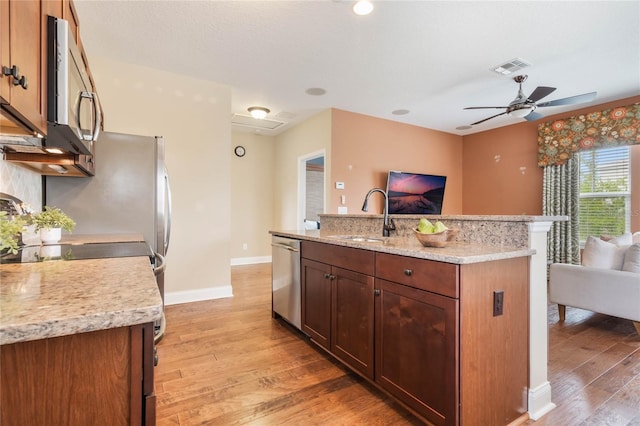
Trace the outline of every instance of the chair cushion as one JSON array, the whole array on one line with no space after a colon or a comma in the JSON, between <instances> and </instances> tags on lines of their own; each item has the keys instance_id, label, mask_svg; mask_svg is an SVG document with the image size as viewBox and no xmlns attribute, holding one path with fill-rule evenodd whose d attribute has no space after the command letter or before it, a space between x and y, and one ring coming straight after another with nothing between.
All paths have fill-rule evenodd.
<instances>
[{"instance_id":1,"label":"chair cushion","mask_svg":"<svg viewBox=\"0 0 640 426\"><path fill-rule=\"evenodd\" d=\"M626 250L622 270L630 272L640 273L640 242L632 245Z\"/></svg>"},{"instance_id":2,"label":"chair cushion","mask_svg":"<svg viewBox=\"0 0 640 426\"><path fill-rule=\"evenodd\" d=\"M584 266L603 269L612 269L621 270L624 262L625 252L628 246L619 246L611 242L604 241L593 236L588 236L582 255L582 265Z\"/></svg>"}]
</instances>

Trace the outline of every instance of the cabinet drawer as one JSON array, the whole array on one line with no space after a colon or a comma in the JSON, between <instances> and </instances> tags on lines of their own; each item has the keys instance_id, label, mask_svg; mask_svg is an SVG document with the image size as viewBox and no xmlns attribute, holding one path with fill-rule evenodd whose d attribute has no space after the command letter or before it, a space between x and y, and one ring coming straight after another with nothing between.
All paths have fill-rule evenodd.
<instances>
[{"instance_id":1,"label":"cabinet drawer","mask_svg":"<svg viewBox=\"0 0 640 426\"><path fill-rule=\"evenodd\" d=\"M387 280L450 297L459 298L459 265L434 261L383 253L376 253L376 269L375 276Z\"/></svg>"},{"instance_id":2,"label":"cabinet drawer","mask_svg":"<svg viewBox=\"0 0 640 426\"><path fill-rule=\"evenodd\" d=\"M301 257L332 265L345 269L354 271L370 275L374 274L374 264L375 253L371 251L309 241L302 241L301 246Z\"/></svg>"}]
</instances>

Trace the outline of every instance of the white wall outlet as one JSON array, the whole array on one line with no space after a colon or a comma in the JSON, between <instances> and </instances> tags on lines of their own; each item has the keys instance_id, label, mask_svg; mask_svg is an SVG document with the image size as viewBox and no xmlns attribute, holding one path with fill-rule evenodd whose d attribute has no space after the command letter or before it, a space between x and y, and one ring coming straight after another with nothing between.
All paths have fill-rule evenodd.
<instances>
[{"instance_id":1,"label":"white wall outlet","mask_svg":"<svg viewBox=\"0 0 640 426\"><path fill-rule=\"evenodd\" d=\"M248 245L247 243L243 243L242 248L244 250L248 250Z\"/></svg>"},{"instance_id":2,"label":"white wall outlet","mask_svg":"<svg viewBox=\"0 0 640 426\"><path fill-rule=\"evenodd\" d=\"M344 189L345 187L344 182L336 182L335 185L336 189Z\"/></svg>"},{"instance_id":3,"label":"white wall outlet","mask_svg":"<svg viewBox=\"0 0 640 426\"><path fill-rule=\"evenodd\" d=\"M341 195L341 204L344 205L346 204L346 195Z\"/></svg>"},{"instance_id":4,"label":"white wall outlet","mask_svg":"<svg viewBox=\"0 0 640 426\"><path fill-rule=\"evenodd\" d=\"M347 214L347 210L348 211L346 206L339 206L338 209L338 214Z\"/></svg>"}]
</instances>

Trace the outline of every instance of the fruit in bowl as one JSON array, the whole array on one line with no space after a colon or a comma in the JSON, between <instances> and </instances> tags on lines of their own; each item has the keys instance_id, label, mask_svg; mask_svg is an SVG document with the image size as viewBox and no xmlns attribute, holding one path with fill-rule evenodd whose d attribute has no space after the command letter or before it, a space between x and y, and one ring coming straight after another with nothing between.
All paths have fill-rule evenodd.
<instances>
[{"instance_id":1,"label":"fruit in bowl","mask_svg":"<svg viewBox=\"0 0 640 426\"><path fill-rule=\"evenodd\" d=\"M456 230L450 229L440 221L438 221L434 224L425 218L421 218L417 228L414 230L414 234L423 246L428 247L445 247L450 240L454 237L457 232Z\"/></svg>"}]
</instances>

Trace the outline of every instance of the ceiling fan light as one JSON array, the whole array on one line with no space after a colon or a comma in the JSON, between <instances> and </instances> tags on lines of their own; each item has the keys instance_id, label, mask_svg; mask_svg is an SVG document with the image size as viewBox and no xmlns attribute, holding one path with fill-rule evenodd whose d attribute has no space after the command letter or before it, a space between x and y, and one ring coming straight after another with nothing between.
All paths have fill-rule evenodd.
<instances>
[{"instance_id":1,"label":"ceiling fan light","mask_svg":"<svg viewBox=\"0 0 640 426\"><path fill-rule=\"evenodd\" d=\"M249 107L248 110L252 117L256 118L257 119L264 119L266 116L270 111L270 110L264 107L252 106L254 107Z\"/></svg>"},{"instance_id":2,"label":"ceiling fan light","mask_svg":"<svg viewBox=\"0 0 640 426\"><path fill-rule=\"evenodd\" d=\"M521 108L513 110L514 111L509 112L509 115L520 118L523 118L532 112L533 108L529 106L528 106Z\"/></svg>"},{"instance_id":3,"label":"ceiling fan light","mask_svg":"<svg viewBox=\"0 0 640 426\"><path fill-rule=\"evenodd\" d=\"M370 14L373 10L374 6L373 5L370 1L366 0L362 0L358 1L354 4L353 9L354 13L362 16Z\"/></svg>"}]
</instances>

